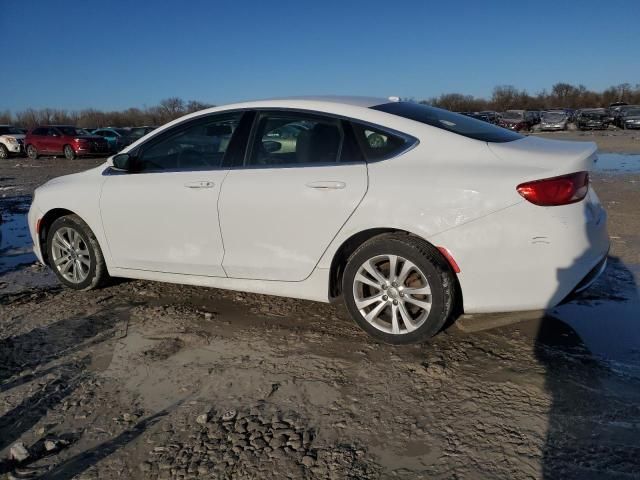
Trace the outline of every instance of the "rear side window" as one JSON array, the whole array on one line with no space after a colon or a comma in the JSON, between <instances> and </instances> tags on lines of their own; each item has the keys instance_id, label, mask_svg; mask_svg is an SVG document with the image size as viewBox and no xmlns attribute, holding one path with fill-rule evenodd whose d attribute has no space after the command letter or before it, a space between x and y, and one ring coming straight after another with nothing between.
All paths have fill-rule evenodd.
<instances>
[{"instance_id":1,"label":"rear side window","mask_svg":"<svg viewBox=\"0 0 640 480\"><path fill-rule=\"evenodd\" d=\"M312 115L281 112L266 112L259 116L248 165L252 166L271 167L294 165L325 164L336 163L340 161L343 142L343 131L339 120Z\"/></svg>"},{"instance_id":2,"label":"rear side window","mask_svg":"<svg viewBox=\"0 0 640 480\"><path fill-rule=\"evenodd\" d=\"M372 109L396 115L454 133L470 138L487 142L504 143L524 138L521 134L463 115L454 113L446 110L410 102L394 102L371 107Z\"/></svg>"},{"instance_id":3,"label":"rear side window","mask_svg":"<svg viewBox=\"0 0 640 480\"><path fill-rule=\"evenodd\" d=\"M48 130L47 128L39 127L41 128L37 128L31 133L34 135L46 135Z\"/></svg>"},{"instance_id":4,"label":"rear side window","mask_svg":"<svg viewBox=\"0 0 640 480\"><path fill-rule=\"evenodd\" d=\"M370 126L352 122L354 132L359 143L368 161L375 161L384 160L398 155L415 144L415 140L411 140L408 138L375 128Z\"/></svg>"}]
</instances>

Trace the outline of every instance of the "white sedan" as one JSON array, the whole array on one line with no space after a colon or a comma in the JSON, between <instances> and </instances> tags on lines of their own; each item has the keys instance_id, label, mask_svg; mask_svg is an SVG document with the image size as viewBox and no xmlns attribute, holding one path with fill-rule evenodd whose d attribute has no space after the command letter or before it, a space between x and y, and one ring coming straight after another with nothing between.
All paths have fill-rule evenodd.
<instances>
[{"instance_id":1,"label":"white sedan","mask_svg":"<svg viewBox=\"0 0 640 480\"><path fill-rule=\"evenodd\" d=\"M248 102L208 109L181 118L151 132L99 167L85 172L54 179L36 190L28 219L37 255L69 287L81 290L96 288L111 276L180 283L324 301L343 298L356 323L381 341L400 344L422 341L438 332L447 320L458 314L542 309L556 305L574 291L586 288L604 268L609 246L605 212L589 183L589 172L596 159L596 145L527 137L482 121L416 103L373 98L311 97Z\"/></svg>"}]
</instances>

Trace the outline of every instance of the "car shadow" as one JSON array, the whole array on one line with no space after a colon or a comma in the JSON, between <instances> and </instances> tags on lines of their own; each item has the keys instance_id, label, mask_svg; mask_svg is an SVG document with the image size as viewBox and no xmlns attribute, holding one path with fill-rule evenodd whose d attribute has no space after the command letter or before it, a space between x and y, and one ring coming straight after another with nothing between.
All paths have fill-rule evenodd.
<instances>
[{"instance_id":1,"label":"car shadow","mask_svg":"<svg viewBox=\"0 0 640 480\"><path fill-rule=\"evenodd\" d=\"M640 360L637 356L640 336L640 301L637 284L633 272L618 258L609 256L609 265L601 277L587 290L570 301L552 309L541 319L536 336L534 352L538 362L546 368L545 387L551 402L548 415L548 427L542 453L542 479L630 478L640 472L639 450L636 446L640 441L640 430L637 426L640 416L635 404L640 398L640 375ZM559 283L571 281L570 269L560 269L557 274ZM629 342L620 342L620 335L629 337Z\"/></svg>"}]
</instances>

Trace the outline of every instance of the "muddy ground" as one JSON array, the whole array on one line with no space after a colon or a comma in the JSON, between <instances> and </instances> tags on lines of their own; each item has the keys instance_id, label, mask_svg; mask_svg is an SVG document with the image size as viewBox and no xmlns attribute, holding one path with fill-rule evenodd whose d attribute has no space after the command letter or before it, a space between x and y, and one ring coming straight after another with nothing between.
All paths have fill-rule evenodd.
<instances>
[{"instance_id":1,"label":"muddy ground","mask_svg":"<svg viewBox=\"0 0 640 480\"><path fill-rule=\"evenodd\" d=\"M193 478L514 479L628 479L640 477L640 309L638 282L640 275L640 177L637 157L611 157L594 177L594 185L609 212L612 243L610 266L594 287L574 301L543 313L464 317L425 345L392 347L373 342L354 325L342 307L304 301L142 281L121 281L98 291L79 293L61 289L50 272L32 261L23 216L34 187L55 176L89 168L102 160L11 159L0 165L0 206L5 220L0 241L0 477L63 479ZM613 152L640 153L628 132ZM602 150L613 140L595 133Z\"/></svg>"}]
</instances>

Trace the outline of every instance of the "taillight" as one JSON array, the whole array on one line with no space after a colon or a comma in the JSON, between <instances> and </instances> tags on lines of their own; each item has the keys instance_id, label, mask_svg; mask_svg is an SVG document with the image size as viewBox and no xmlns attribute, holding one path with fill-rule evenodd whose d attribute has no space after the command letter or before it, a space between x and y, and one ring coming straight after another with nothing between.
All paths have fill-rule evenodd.
<instances>
[{"instance_id":1,"label":"taillight","mask_svg":"<svg viewBox=\"0 0 640 480\"><path fill-rule=\"evenodd\" d=\"M540 206L554 206L570 204L581 201L586 195L588 191L589 177L588 172L583 171L561 176L544 179L523 183L517 186L517 190L520 195L530 202Z\"/></svg>"}]
</instances>

